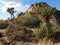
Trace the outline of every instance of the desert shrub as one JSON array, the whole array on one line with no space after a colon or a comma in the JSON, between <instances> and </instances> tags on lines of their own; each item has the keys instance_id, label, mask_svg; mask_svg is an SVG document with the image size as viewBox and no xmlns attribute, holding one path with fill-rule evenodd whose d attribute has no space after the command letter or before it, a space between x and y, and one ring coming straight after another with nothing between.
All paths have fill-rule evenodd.
<instances>
[{"instance_id":1,"label":"desert shrub","mask_svg":"<svg viewBox=\"0 0 60 45\"><path fill-rule=\"evenodd\" d=\"M57 30L51 30L53 29L49 30L46 28L48 27L44 27L41 31L40 28L35 31L36 32L36 36L38 39L42 39L46 37L49 39L49 38L53 39L57 36L56 31Z\"/></svg>"},{"instance_id":2,"label":"desert shrub","mask_svg":"<svg viewBox=\"0 0 60 45\"><path fill-rule=\"evenodd\" d=\"M27 27L22 24L19 24L21 23L17 21L13 21L13 23L11 23L8 27L6 33L7 38L8 36L8 41L18 40L25 41L30 40L31 36L32 38L33 31L29 29L25 28Z\"/></svg>"},{"instance_id":3,"label":"desert shrub","mask_svg":"<svg viewBox=\"0 0 60 45\"><path fill-rule=\"evenodd\" d=\"M0 21L0 29L2 29L7 28L8 24L6 21Z\"/></svg>"},{"instance_id":4,"label":"desert shrub","mask_svg":"<svg viewBox=\"0 0 60 45\"><path fill-rule=\"evenodd\" d=\"M29 13L27 13L23 16L21 16L17 19L20 21L25 25L31 27L35 27L39 26L40 22L39 18L38 18L34 16Z\"/></svg>"}]
</instances>

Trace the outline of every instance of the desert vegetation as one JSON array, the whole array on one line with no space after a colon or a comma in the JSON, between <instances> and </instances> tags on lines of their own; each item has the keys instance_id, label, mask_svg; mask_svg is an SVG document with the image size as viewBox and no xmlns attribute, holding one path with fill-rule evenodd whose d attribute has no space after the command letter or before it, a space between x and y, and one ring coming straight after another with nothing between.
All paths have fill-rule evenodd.
<instances>
[{"instance_id":1,"label":"desert vegetation","mask_svg":"<svg viewBox=\"0 0 60 45\"><path fill-rule=\"evenodd\" d=\"M50 6L44 2L41 2L39 3L32 4L30 8L31 10L31 7L35 7L36 8L34 13L30 13L33 11L28 12L28 9L27 12L22 12L18 14L17 13L17 17L15 20L14 15L14 13L17 11L14 11L14 8L7 8L7 13L8 11L11 15L11 19L8 21L9 20L5 21L0 21L0 29L6 29L5 35L6 36L1 38L3 39L0 39L3 44L4 45L21 45L16 43L19 42L20 43L21 42L26 43L24 42L35 43L39 43L38 45L42 45L40 43L41 43L44 45L48 44L47 40L48 41L50 41L50 45L52 41L52 45L55 45L53 44L60 41L60 26L57 22L57 18L54 16L58 16L57 12L58 10L57 9ZM45 44L42 43L43 41ZM45 39L45 43L44 41ZM26 45L28 45L27 43ZM58 20L59 22L59 19Z\"/></svg>"},{"instance_id":2,"label":"desert vegetation","mask_svg":"<svg viewBox=\"0 0 60 45\"><path fill-rule=\"evenodd\" d=\"M7 28L8 24L8 22L6 21L0 20L0 29L2 29Z\"/></svg>"}]
</instances>

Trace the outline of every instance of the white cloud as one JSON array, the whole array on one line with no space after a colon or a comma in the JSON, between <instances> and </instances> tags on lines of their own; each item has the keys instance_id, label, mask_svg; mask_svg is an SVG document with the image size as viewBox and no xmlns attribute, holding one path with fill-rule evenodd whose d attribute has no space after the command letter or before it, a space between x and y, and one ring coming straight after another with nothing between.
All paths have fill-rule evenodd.
<instances>
[{"instance_id":1,"label":"white cloud","mask_svg":"<svg viewBox=\"0 0 60 45\"><path fill-rule=\"evenodd\" d=\"M11 1L18 2L28 1L30 0L0 0L0 1L7 2Z\"/></svg>"},{"instance_id":2,"label":"white cloud","mask_svg":"<svg viewBox=\"0 0 60 45\"><path fill-rule=\"evenodd\" d=\"M26 1L24 0L0 0L1 1Z\"/></svg>"},{"instance_id":3,"label":"white cloud","mask_svg":"<svg viewBox=\"0 0 60 45\"><path fill-rule=\"evenodd\" d=\"M6 12L8 11L6 11L8 7L10 7L8 8L14 7L17 12L16 14L15 12L15 15L20 12L25 12L29 7L29 5L23 5L23 1L29 1L27 0L0 0L0 20L3 19L5 20L6 19L11 16L9 15L10 14Z\"/></svg>"},{"instance_id":4,"label":"white cloud","mask_svg":"<svg viewBox=\"0 0 60 45\"><path fill-rule=\"evenodd\" d=\"M8 8L14 7L15 9L16 10L22 12L20 11L25 12L29 7L29 5L23 5L20 3L16 2L13 0L8 0L11 2L7 2L7 0L4 1L4 0L3 1L5 2L3 2L1 1L0 3L4 4L2 5L4 6L0 7L1 12L6 12L7 8L10 7Z\"/></svg>"}]
</instances>

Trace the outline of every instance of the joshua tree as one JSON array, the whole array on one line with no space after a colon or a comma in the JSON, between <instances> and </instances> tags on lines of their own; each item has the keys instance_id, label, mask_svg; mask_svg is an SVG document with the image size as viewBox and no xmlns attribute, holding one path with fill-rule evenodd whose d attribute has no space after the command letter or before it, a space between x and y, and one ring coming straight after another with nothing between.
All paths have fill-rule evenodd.
<instances>
[{"instance_id":1,"label":"joshua tree","mask_svg":"<svg viewBox=\"0 0 60 45\"><path fill-rule=\"evenodd\" d=\"M54 15L56 11L54 8L47 6L45 7L41 7L39 8L40 12L40 16L41 14L42 18L43 16L46 23L46 25L48 28L49 31L49 20L50 16Z\"/></svg>"},{"instance_id":2,"label":"joshua tree","mask_svg":"<svg viewBox=\"0 0 60 45\"><path fill-rule=\"evenodd\" d=\"M14 19L14 14L16 11L15 12L13 7L11 8L7 8L7 13L8 11L11 15L11 20Z\"/></svg>"}]
</instances>

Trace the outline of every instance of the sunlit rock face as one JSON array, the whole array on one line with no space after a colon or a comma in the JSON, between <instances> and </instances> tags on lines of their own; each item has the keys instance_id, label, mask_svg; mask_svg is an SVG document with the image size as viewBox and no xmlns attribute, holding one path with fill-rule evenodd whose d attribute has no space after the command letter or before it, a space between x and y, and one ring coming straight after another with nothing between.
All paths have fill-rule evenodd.
<instances>
[{"instance_id":1,"label":"sunlit rock face","mask_svg":"<svg viewBox=\"0 0 60 45\"><path fill-rule=\"evenodd\" d=\"M32 6L32 7L28 9L28 12L31 13L35 13L35 10L37 10L37 7Z\"/></svg>"},{"instance_id":2,"label":"sunlit rock face","mask_svg":"<svg viewBox=\"0 0 60 45\"><path fill-rule=\"evenodd\" d=\"M41 7L44 6L45 7L46 6L50 6L44 2L39 2L41 3L36 3L31 5L31 7L29 7L28 12L31 13L36 13L36 10Z\"/></svg>"}]
</instances>

